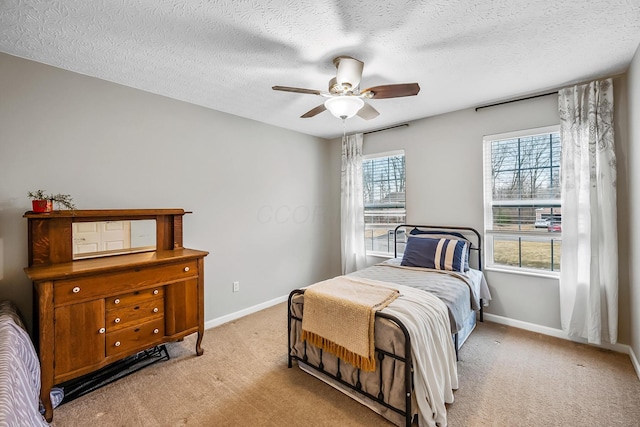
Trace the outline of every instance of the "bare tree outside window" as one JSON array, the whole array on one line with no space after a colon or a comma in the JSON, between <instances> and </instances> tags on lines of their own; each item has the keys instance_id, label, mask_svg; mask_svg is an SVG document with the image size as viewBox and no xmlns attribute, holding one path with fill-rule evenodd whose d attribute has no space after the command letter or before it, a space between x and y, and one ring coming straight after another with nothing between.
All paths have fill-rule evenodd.
<instances>
[{"instance_id":1,"label":"bare tree outside window","mask_svg":"<svg viewBox=\"0 0 640 427\"><path fill-rule=\"evenodd\" d=\"M493 200L528 199L546 199L559 197L559 167L560 153L559 136L556 140L552 134L548 135L499 141L493 143L491 148Z\"/></svg>"}]
</instances>

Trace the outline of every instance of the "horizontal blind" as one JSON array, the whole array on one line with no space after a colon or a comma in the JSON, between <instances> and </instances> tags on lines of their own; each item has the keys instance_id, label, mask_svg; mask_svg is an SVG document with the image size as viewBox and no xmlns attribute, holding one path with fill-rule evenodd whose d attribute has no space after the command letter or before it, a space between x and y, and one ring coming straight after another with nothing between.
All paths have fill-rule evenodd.
<instances>
[{"instance_id":1,"label":"horizontal blind","mask_svg":"<svg viewBox=\"0 0 640 427\"><path fill-rule=\"evenodd\" d=\"M394 156L370 158L363 161L363 169L364 201L365 209L395 209L400 208L404 209L405 203L405 164L404 155L394 155Z\"/></svg>"}]
</instances>

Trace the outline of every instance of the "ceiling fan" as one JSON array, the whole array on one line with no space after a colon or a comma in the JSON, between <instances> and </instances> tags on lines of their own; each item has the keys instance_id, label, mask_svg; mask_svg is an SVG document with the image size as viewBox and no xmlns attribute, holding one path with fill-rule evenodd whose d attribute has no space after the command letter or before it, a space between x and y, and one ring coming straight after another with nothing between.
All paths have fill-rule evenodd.
<instances>
[{"instance_id":1,"label":"ceiling fan","mask_svg":"<svg viewBox=\"0 0 640 427\"><path fill-rule=\"evenodd\" d=\"M325 97L326 101L302 115L301 118L308 118L313 117L327 109L335 116L344 120L357 115L367 121L378 116L379 112L368 103L364 99L384 99L418 95L420 88L418 83L390 84L372 87L361 90L359 89L364 63L354 58L347 56L339 56L332 60L337 69L337 75L329 81L329 90L325 91L283 86L272 86L273 90L306 94L319 95Z\"/></svg>"}]
</instances>

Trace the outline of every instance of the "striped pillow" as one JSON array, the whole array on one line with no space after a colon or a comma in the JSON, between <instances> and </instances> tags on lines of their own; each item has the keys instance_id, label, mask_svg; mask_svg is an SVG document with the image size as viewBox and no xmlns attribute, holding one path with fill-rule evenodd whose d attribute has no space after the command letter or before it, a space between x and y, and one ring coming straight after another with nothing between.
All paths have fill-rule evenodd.
<instances>
[{"instance_id":1,"label":"striped pillow","mask_svg":"<svg viewBox=\"0 0 640 427\"><path fill-rule=\"evenodd\" d=\"M401 265L451 271L464 272L467 264L468 248L468 241L442 238L410 237L407 242Z\"/></svg>"},{"instance_id":2,"label":"striped pillow","mask_svg":"<svg viewBox=\"0 0 640 427\"><path fill-rule=\"evenodd\" d=\"M462 241L467 242L467 253L465 258L465 262L464 271L468 271L469 267L470 251L472 244L463 234L456 232L451 232L435 230L420 230L416 228L410 231L410 235L417 237L424 238L444 238L458 240Z\"/></svg>"}]
</instances>

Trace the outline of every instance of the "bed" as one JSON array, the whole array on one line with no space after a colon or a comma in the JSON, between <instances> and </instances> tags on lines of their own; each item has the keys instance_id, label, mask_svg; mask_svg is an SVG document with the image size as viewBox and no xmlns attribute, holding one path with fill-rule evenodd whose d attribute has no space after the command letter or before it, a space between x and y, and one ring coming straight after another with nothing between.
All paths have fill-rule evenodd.
<instances>
[{"instance_id":1,"label":"bed","mask_svg":"<svg viewBox=\"0 0 640 427\"><path fill-rule=\"evenodd\" d=\"M1 301L0 306L0 426L49 426L39 412L40 376L40 368L39 361L32 343L14 305L8 301Z\"/></svg>"},{"instance_id":2,"label":"bed","mask_svg":"<svg viewBox=\"0 0 640 427\"><path fill-rule=\"evenodd\" d=\"M376 368L370 372L357 368L338 357L302 338L305 302L305 291L313 287L291 291L288 302L288 363L291 368L294 360L301 369L336 388L398 425L446 426L446 403L453 403L453 390L458 388L456 362L459 350L476 325L476 318L483 321L483 307L491 298L481 267L481 238L475 228L411 225L402 224L393 232L395 257L386 261L344 276L339 280L362 281L372 285L378 283L398 290L400 297L375 313L373 332L374 336ZM422 257L434 245L443 245L455 248L454 262L442 270L444 264L433 260L433 254ZM424 262L437 262L430 268L424 268ZM445 260L444 252L436 252L439 260Z\"/></svg>"}]
</instances>

